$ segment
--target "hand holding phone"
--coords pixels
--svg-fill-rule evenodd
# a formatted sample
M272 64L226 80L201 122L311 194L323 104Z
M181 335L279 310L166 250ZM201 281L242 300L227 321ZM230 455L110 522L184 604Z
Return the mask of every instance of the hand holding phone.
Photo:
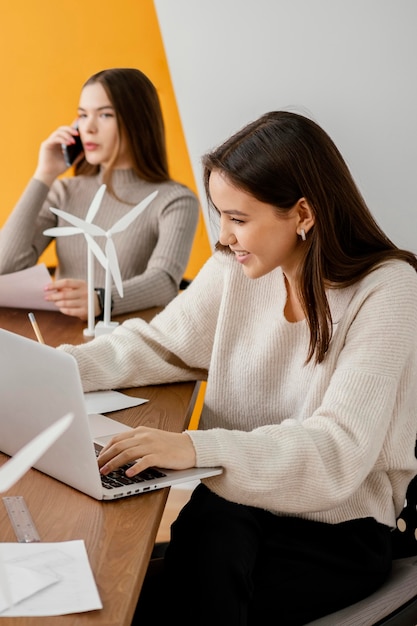
M61 145L62 150L67 167L70 167L74 162L77 157L83 150L82 142L79 135L74 136L75 143L70 145L62 144Z

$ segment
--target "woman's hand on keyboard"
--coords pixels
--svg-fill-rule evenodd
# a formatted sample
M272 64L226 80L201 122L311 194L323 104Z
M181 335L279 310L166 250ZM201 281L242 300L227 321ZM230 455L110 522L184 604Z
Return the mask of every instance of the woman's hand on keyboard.
M126 476L133 476L150 467L162 467L172 469L186 469L195 467L196 455L191 438L185 433L174 433L158 429L140 426L131 431L122 433L113 437L110 441L101 451L98 460L100 472L105 475L128 463L135 463L126 472Z

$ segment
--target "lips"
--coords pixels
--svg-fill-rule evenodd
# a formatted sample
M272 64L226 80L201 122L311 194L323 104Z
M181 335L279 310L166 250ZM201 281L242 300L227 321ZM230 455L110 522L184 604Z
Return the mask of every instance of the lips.
M250 255L251 254L247 251L241 250L235 250L231 249L232 253L234 254L235 258L238 263L243 264L249 259Z
M86 142L88 143L84 143L84 150L91 151L97 149L98 145L98 144L93 143L89 142Z
M249 254L249 252L244 250L237 250L231 249L232 253L236 255L234 256L245 256Z

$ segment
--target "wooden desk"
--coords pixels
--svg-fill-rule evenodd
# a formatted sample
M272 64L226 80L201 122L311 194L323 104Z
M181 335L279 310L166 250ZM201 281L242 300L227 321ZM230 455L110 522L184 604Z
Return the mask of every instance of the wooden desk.
M102 610L63 616L31 618L1 618L1 626L91 626L95 624L103 626L130 626L168 494L169 488L109 502L99 502L31 468L28 473L9 490L1 495L22 495L25 499L42 541L53 542L84 539L91 566L103 605ZM142 424L179 432L186 428L190 419L198 389L198 383L177 383L122 391L134 396L147 398L151 401L138 407L112 413L111 417L131 426ZM34 311L46 344L54 346L64 343L78 344L84 342L83 329L87 325L80 320L54 312ZM26 310L0 308L0 327L31 338L35 338ZM0 501L0 536L2 542L15 542L16 538L4 505ZM144 319L151 319L158 309L139 313ZM0 465L9 458L0 453Z

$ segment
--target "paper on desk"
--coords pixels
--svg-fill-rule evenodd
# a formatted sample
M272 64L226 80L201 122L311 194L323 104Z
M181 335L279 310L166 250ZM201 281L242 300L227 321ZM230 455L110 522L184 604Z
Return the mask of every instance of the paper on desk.
M54 303L45 301L43 288L46 284L50 283L52 279L45 265L41 263L30 268L9 274L0 275L0 306L5 307L50 310L58 311L58 307Z
M22 564L18 559L16 562L10 561L3 564L4 573L6 577L9 586L7 599L4 593L0 596L0 618L5 610L11 606L19 603L23 600L53 584L60 579L56 574L42 571L34 571L33 567L25 567L25 560Z
M83 612L103 608L89 562L83 540L54 543L0 543L0 556L4 563L9 578L12 596L15 604L8 608L0 595L0 617L13 616L49 616Z
M148 400L134 397L112 390L102 391L84 393L85 400L88 414L106 413L114 411L133 407L148 402Z

